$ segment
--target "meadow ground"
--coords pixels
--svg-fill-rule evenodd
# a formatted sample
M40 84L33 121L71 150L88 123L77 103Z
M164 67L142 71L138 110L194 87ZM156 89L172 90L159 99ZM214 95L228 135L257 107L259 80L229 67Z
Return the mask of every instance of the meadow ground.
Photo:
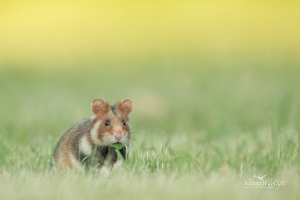
M298 64L284 60L274 63L269 60L248 59L243 61L205 62L169 62L165 61L116 63L112 64L99 63L95 65L87 64L71 69L39 69L35 68L19 69L2 68L0 75L0 89L1 93L0 106L0 199L151 199L300 199L299 166L300 96L299 89L300 81L299 77L300 71ZM132 133L133 137L128 161L108 178L88 172L82 173L69 171L64 174L57 174L49 171L49 163L56 143L64 132L75 123L92 115L90 104L95 97L101 97L112 103L127 97L133 98L134 108L131 118ZM284 185L277 188L246 188L245 182L250 180L260 182L255 176L264 176L266 180L284 180Z

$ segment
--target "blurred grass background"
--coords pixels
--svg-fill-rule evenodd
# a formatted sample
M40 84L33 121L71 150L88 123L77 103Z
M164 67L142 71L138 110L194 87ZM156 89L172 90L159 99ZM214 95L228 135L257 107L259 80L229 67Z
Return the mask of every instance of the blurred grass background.
M154 185L152 197L164 199L170 198L170 191L176 191L171 198L187 196L217 197L210 188L216 188L220 197L240 199L251 199L263 196L280 198L286 196L296 199L299 195L299 166L300 96L299 92L300 56L300 17L298 1L204 1L122 1L118 0L110 1L6 1L0 0L0 7L0 154L0 194L5 198L56 198L53 192L60 188L83 192L77 188L90 187L82 193L60 191L60 195L67 198L80 198L83 194L93 198L98 186L107 188L102 197L111 195L115 184L122 183L117 189L131 197L145 197L143 191ZM62 178L47 172L49 161L56 143L64 132L73 124L91 115L90 104L95 97L101 97L112 103L127 97L133 98L134 108L131 119L133 137L131 154L124 170L115 174L109 183L86 176L72 174ZM239 188L250 176L268 174L268 178L283 177L288 179L288 186L274 192L256 191L252 193ZM86 184L73 185L74 179ZM35 182L33 186L22 183ZM17 197L15 190L21 191ZM127 188L129 179L131 188ZM47 187L41 188L44 183Z
M110 62L115 61L123 62L149 59L154 60L184 59L196 61L217 59L219 62L235 60L239 61L247 58L258 59L264 59L275 62L282 59L287 59L293 61L299 56L299 34L300 30L299 23L300 15L298 11L299 1L235 1L231 0L225 1L216 0L210 1L170 1L166 0L160 1L122 1L118 0L110 1L30 1L1 1L0 14L1 35L0 42L1 46L0 59L1 65L28 66L33 66L57 68L79 66L106 61Z

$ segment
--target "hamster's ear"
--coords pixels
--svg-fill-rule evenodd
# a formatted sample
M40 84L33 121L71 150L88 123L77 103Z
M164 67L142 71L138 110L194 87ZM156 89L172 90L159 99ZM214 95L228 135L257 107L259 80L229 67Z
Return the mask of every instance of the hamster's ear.
M124 100L119 102L117 105L117 109L124 113L125 113L129 115L131 113L133 106L132 100L128 98L124 99Z
M96 98L98 99L94 99L92 103L92 110L95 115L102 115L108 112L110 108L110 106L105 100L101 98Z

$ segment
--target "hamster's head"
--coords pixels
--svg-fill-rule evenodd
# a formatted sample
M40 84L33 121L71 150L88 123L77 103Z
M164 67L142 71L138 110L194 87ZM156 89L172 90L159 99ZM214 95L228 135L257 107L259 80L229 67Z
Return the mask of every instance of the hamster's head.
M112 106L107 102L100 98L96 98L92 103L92 110L95 115L93 121L93 125L90 132L93 141L98 145L110 146L111 145L118 142L125 146L129 144L130 138L129 113L131 113L133 106L131 99L125 99L119 102Z

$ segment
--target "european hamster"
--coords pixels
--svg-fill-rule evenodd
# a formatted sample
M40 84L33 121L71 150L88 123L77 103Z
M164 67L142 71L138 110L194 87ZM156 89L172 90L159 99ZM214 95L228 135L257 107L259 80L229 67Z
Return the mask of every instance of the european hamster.
M115 148L111 145L115 143L119 143L123 146L120 150L121 155L126 159L126 156L130 141L130 137L129 114L131 113L133 106L131 99L125 99L111 106L108 102L100 98L98 98L93 100L92 105L92 110L94 114L92 117L74 125L63 135L57 144L53 156L53 162L52 167L56 167L57 169L70 168L82 169L86 166L91 166L95 168L102 168L104 164L110 168L119 160Z

